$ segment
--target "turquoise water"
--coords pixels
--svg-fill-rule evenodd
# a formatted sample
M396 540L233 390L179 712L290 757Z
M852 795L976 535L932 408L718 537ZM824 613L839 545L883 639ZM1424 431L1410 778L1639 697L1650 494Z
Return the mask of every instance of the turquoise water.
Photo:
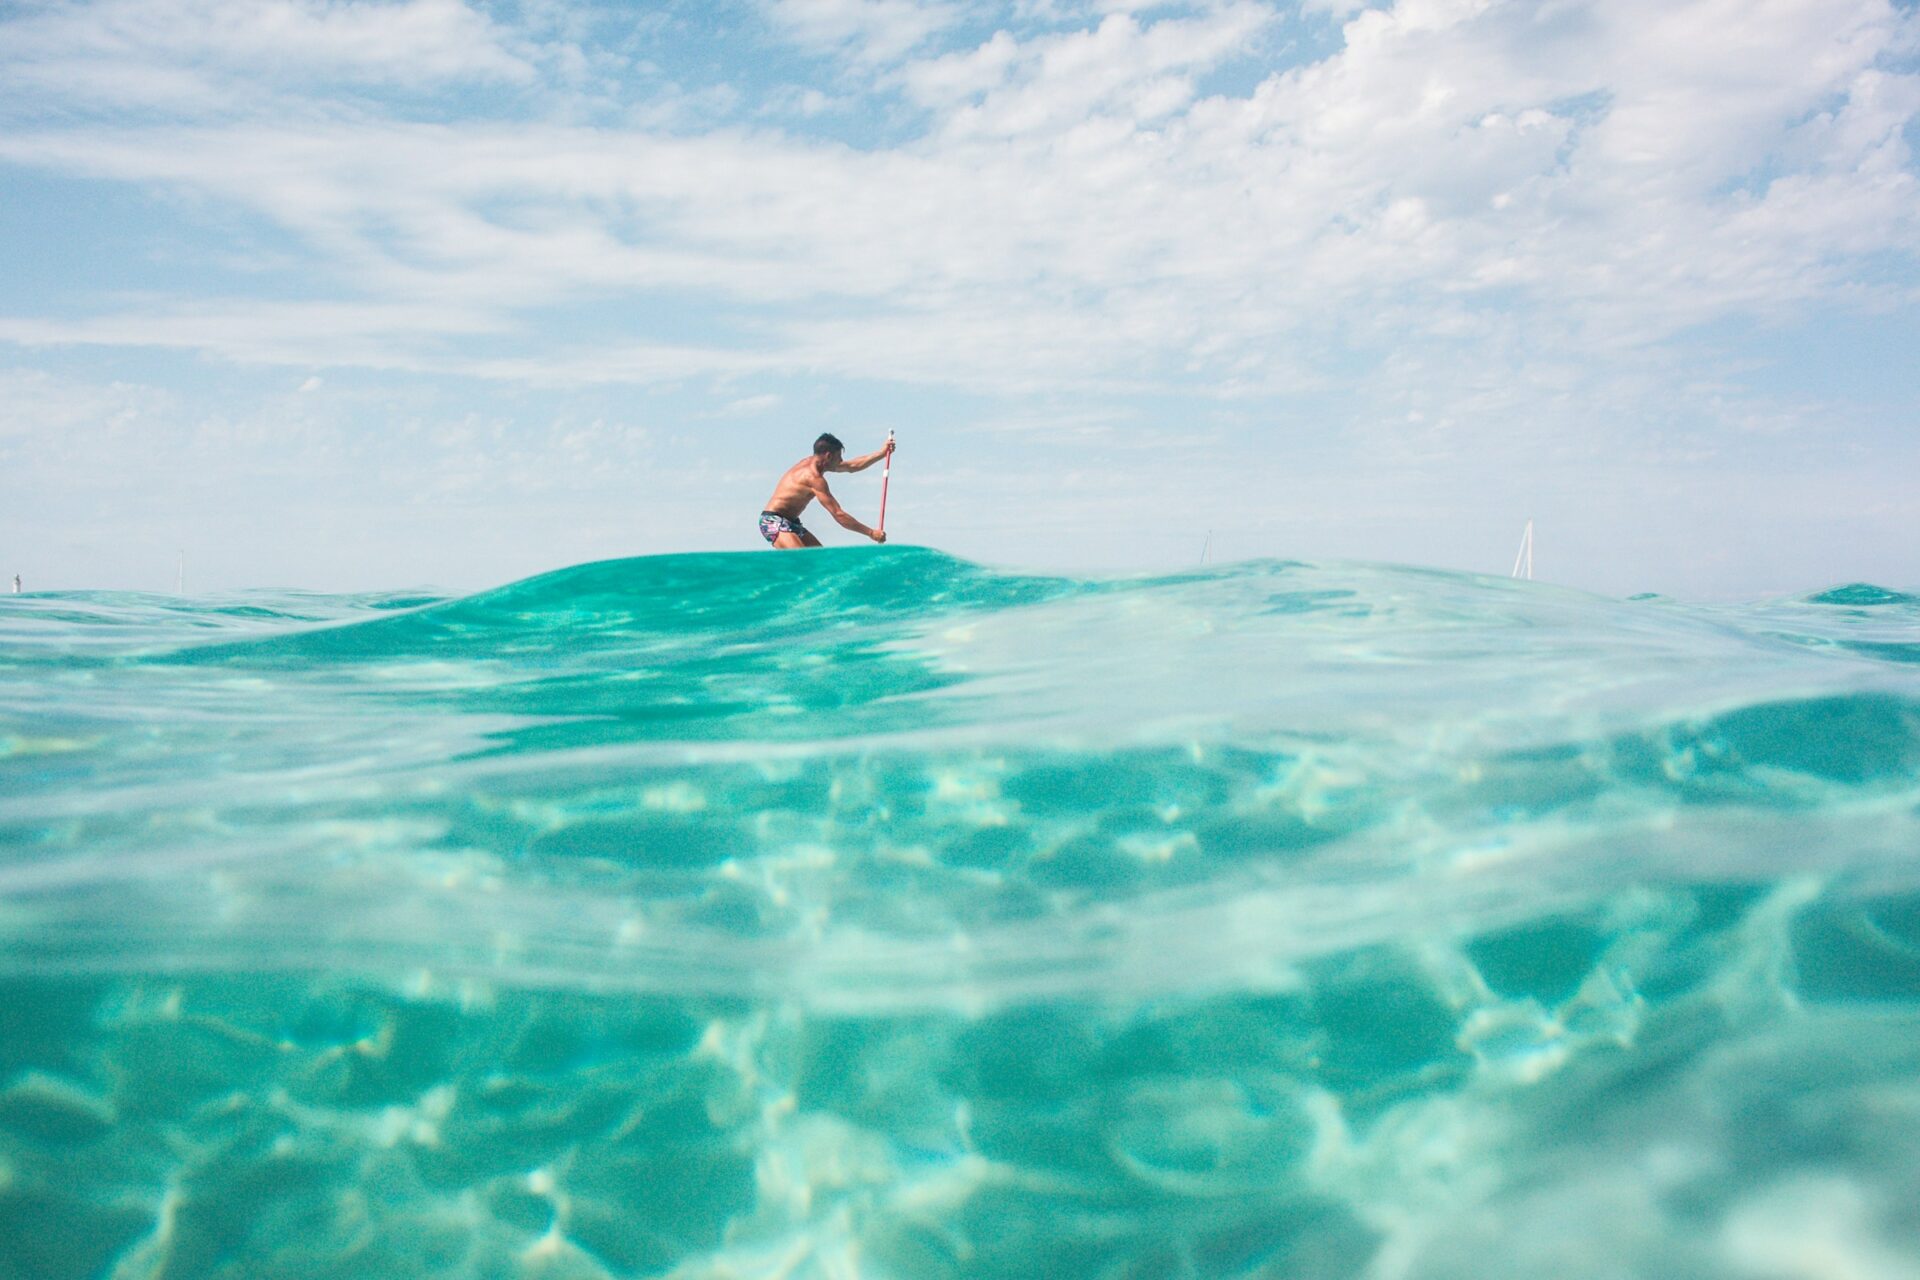
M505 1277L1787 1277L1907 1280L1920 1273L1920 598L1862 585L1745 607L1605 599L1538 584L1401 568L1262 562L1140 580L1013 576L917 549L656 557L580 566L462 599L257 593L210 600L73 592L0 599L0 1278Z

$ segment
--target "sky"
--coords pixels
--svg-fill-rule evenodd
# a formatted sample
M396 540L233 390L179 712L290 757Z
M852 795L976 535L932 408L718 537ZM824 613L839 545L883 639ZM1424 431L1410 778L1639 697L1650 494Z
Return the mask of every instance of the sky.
M1591 591L1738 600L1858 581L1920 586L1920 22L1912 0L1321 0L1138 4L1101 0L737 0L641 5L562 0L0 0L0 572L34 589L476 589L589 559L763 546L754 524L778 475L828 429L860 453L899 433L887 507L890 536L987 563L1049 570L1155 572L1238 559L1371 560L1505 574L1532 519L1538 578ZM871 524L881 489L878 469L833 480L847 509ZM819 514L810 523L830 546L859 541Z

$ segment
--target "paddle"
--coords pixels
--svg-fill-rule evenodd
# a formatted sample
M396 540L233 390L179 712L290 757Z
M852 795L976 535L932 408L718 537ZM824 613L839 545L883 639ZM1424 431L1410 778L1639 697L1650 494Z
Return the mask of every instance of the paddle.
M891 452L884 459L882 493L880 501L877 531L884 534L888 486L890 480ZM888 440L891 444L894 439L894 432L890 428Z

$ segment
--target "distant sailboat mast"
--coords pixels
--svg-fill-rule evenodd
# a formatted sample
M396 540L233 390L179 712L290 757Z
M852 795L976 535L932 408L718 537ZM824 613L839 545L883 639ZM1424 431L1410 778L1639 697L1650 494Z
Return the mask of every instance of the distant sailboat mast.
M1510 576L1517 579L1522 578L1531 581L1533 577L1533 555L1534 521L1530 518L1526 523L1518 553Z

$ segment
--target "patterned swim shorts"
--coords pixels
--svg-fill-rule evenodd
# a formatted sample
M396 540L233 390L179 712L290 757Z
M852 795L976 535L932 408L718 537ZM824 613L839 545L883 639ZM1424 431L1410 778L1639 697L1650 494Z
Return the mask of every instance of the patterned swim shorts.
M759 517L759 531L769 544L775 544L780 534L791 533L804 538L811 536L797 520L764 510Z

